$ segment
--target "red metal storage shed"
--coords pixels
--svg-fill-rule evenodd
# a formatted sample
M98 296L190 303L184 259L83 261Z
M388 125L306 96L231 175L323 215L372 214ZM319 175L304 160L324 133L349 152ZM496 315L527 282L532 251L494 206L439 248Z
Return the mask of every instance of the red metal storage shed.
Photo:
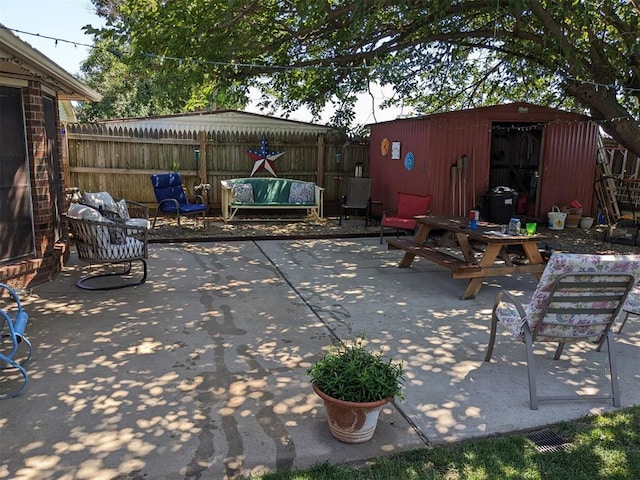
M589 117L526 103L513 103L391 121L371 125L369 174L372 178L372 199L382 201L385 209L394 209L398 191L433 195L432 212L436 214L468 214L471 209L484 209L486 196L497 187L508 187L516 191L517 214L546 222L548 212L556 205L562 207L577 199L583 206L585 216L591 211L597 149L598 127ZM465 165L464 174L458 166ZM452 165L457 165L453 173Z

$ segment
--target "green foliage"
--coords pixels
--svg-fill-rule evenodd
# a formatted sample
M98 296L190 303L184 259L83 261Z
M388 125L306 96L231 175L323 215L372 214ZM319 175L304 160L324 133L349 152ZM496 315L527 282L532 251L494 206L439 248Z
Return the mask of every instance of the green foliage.
M496 1L416 1L340 0L321 2L310 0L243 2L212 2L205 0L93 0L102 15L109 19L108 26L96 33L101 40L112 40L126 49L129 68L141 65L143 75L162 80L168 105L195 105L205 97L205 86L225 93L224 100L238 100L253 86L264 94L262 105L267 109L283 108L286 113L305 105L318 118L326 107L334 107L333 125L345 128L351 123L356 95L368 92L370 82L393 86L396 94L384 103L415 107L420 114L513 101L524 101L589 113L597 119L619 119L602 124L606 131L634 152L640 155L640 43L639 12L635 2L615 0L605 2L522 0Z
M100 92L103 98L100 102L81 104L78 114L81 121L92 121L102 119L152 116L173 114L193 111L212 110L224 108L241 109L247 104L246 88L236 83L227 83L223 85L210 73L191 62L186 62L182 65L176 65L169 61L173 68L166 68L165 61L153 55L141 55L136 53L128 42L113 33L101 33L90 27L86 27L87 33L93 33L96 37L92 51L81 67L83 81L92 88Z
M311 381L324 393L339 400L355 402L371 402L393 397L403 398L401 389L404 378L403 366L401 362L395 362L390 359L385 360L382 352L374 352L367 349L364 342L364 338L360 335L353 344L341 342L331 347L330 351L308 369L307 374L311 377Z

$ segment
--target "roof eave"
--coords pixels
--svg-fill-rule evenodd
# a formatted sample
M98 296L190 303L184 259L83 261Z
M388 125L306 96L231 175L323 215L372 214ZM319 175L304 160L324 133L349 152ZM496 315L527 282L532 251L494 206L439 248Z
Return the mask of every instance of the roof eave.
M16 57L31 64L35 68L50 76L56 80L61 88L56 88L56 92L60 100L91 101L99 101L103 98L100 94L87 86L43 54L22 40L0 24L0 42L6 50Z

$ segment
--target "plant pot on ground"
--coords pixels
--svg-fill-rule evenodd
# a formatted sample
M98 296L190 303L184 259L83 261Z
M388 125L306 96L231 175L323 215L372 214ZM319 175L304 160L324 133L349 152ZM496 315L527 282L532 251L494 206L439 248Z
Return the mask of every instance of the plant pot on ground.
M349 443L361 443L370 439L374 434L379 413L383 405L397 397L403 398L401 388L405 377L402 363L385 358L383 353L369 350L365 345L364 339L361 335L351 345L341 341L335 345L320 359L313 364L307 371L315 391L323 401L326 409L330 430L333 436L341 441Z

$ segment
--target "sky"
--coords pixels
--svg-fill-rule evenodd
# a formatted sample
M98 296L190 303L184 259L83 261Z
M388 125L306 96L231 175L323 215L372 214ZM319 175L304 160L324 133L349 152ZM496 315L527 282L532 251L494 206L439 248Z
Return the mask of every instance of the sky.
M16 35L49 58L70 73L74 74L79 73L81 63L89 55L89 49L80 44L92 45L92 36L83 34L82 27L88 24L98 27L103 25L103 21L93 13L93 8L90 0L0 0L0 22L3 26L11 29L40 35L41 37L13 31ZM69 43L43 38L42 36L52 37L78 43Z
M91 48L84 45L92 45L93 37L85 34L82 27L88 24L100 28L105 22L95 14L90 0L0 0L0 23L70 73L75 74L80 72L80 65L88 55ZM384 99L392 94L391 88L374 85L372 89L374 100L368 95L360 96L356 110L356 125L392 120L401 114L408 114L411 110L395 108L382 110L377 107ZM304 109L292 114L289 118L307 122L312 122L310 113ZM319 123L327 123L331 112L326 111ZM246 110L261 113L255 106L249 106ZM255 100L260 97L256 93Z

